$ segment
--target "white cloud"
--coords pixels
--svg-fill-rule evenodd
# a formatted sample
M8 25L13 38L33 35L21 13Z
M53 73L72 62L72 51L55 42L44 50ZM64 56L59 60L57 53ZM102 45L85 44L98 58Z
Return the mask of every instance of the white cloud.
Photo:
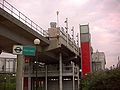
M31 19L37 23L37 24L46 29L49 27L49 23L52 21L56 21L56 13L57 9L60 13L59 14L59 20L61 25L64 26L64 23L66 16L69 20L69 28L72 28L70 27L75 26L75 31L78 32L79 32L79 24L89 23L90 27L90 31L92 35L92 43L93 49L105 52L107 60L107 66L109 67L114 62L114 64L116 64L116 60L115 63L114 60L119 54L120 56L120 47L119 49L120 41L120 36L119 38L120 32L119 33L120 23L120 1L118 0L76 0L28 0L30 1L24 0L7 0L11 3L22 12Z

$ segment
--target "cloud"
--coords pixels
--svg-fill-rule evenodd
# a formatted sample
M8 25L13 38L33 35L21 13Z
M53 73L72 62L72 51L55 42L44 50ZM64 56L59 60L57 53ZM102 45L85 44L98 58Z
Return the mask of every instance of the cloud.
M79 24L89 23L90 27L90 31L92 36L92 45L94 50L99 49L97 50L105 52L106 56L107 63L107 67L111 66L113 63L113 61L115 65L118 62L114 61L119 54L120 56L120 47L119 49L120 43L120 36L119 38L120 32L119 30L120 26L120 0L28 0L30 1L24 0L8 0L10 3L27 16L35 22L42 27L46 29L49 27L49 23L52 21L56 21L56 13L57 9L60 13L59 14L59 21L61 26L65 26L64 22L66 17L68 18L69 22L69 28L72 28L70 27L75 26L75 31L78 32L79 32Z

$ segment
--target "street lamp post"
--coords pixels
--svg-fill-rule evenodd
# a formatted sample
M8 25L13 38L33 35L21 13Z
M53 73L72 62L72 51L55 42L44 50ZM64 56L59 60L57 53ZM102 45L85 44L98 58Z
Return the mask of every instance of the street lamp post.
M82 69L80 69L80 90L82 90Z
M35 56L36 60L35 63L36 61L36 90L38 89L38 82L37 77L38 79L37 75L38 63L38 56L37 47L40 43L40 40L39 39L35 39L34 42L34 43L36 47L36 56L35 54L36 58Z

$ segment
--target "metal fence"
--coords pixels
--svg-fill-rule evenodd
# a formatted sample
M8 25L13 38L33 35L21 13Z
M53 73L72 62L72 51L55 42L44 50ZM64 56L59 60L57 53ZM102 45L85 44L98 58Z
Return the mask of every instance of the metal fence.
M41 35L45 37L48 37L48 33L47 30L42 29L40 26L35 23L30 19L26 16L13 6L5 0L0 0L0 8L4 9L4 10L16 18L29 27Z

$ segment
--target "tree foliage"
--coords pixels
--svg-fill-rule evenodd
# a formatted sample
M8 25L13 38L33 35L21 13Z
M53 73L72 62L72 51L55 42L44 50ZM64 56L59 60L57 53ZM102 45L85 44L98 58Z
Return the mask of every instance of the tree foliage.
M118 68L110 70L96 72L89 74L82 80L82 90L120 90L120 69Z
M14 77L10 74L0 74L0 90L17 90L15 89L16 87L16 81L15 77Z

